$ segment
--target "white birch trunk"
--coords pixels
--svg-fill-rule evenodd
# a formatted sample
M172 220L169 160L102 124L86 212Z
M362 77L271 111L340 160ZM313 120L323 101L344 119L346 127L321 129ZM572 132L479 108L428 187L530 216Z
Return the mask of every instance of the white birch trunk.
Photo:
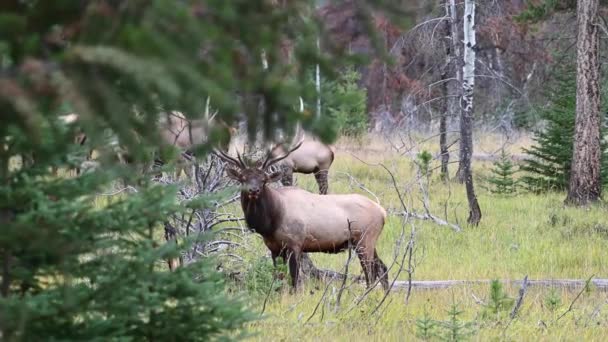
M481 218L481 211L475 194L471 166L473 150L473 141L472 137L474 108L475 62L476 58L475 51L476 40L475 23L475 0L465 0L464 21L463 32L464 40L463 73L461 109L461 124L460 131L461 135L460 162L461 179L464 180L469 207L469 217L467 221L470 224L477 225Z
M458 82L462 82L462 71L458 66L459 59L461 55L459 36L458 21L457 10L455 0L449 0L449 12L451 19L451 28L452 50L453 48L452 57L455 59L454 63L456 63L456 77Z
M464 27L463 31L464 45L464 55L463 59L464 63L463 68L463 110L468 112L473 110L473 94L475 78L475 67L476 53L474 49L476 44L475 21L475 1L471 0L465 0Z
M268 61L266 57L266 52L263 50L261 54L262 65L264 70L267 70L268 68Z

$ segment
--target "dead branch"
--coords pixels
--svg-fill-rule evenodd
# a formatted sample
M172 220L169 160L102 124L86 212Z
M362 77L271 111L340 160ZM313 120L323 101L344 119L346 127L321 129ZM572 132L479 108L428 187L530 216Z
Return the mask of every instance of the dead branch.
M394 189L397 193L399 200L404 210L403 216L409 217L421 220L428 220L432 221L436 224L442 226L447 226L453 229L454 231L459 232L462 230L460 226L448 222L430 213L427 205L425 209L426 212L423 214L412 212L408 210L399 187L396 179L393 173L387 166L382 163L375 164L367 162L358 157L352 153L350 153L354 158L365 164L369 166L378 167L382 167L389 175L393 184ZM415 180L416 181L420 180L420 176L417 176Z
M269 288L266 294L263 304L262 309L259 316L261 317L265 311L266 305L272 291L273 291L274 285L278 276L275 274L273 277L273 279Z
M379 198L377 195L370 190L364 186L364 184L360 182L354 177L348 173L344 172L336 172L336 173L345 175L349 178L351 182L356 184L361 190L363 190L374 197L375 198L377 203L379 204L380 203Z
M336 298L335 311L337 312L339 310L341 297L345 287L348 275L348 267L351 261L352 255L352 238L351 221L347 219L348 228L349 232L348 247L348 257L344 267L345 271L343 280L337 295Z
M317 303L313 311L310 316L309 316L305 322L306 323L307 323L313 318L317 311L321 303L325 301L325 297L331 284L332 283L328 282L320 299Z
M518 299L517 300L510 315L511 319L515 318L523 302L523 299L527 289L528 283L528 275L526 275L523 280L521 287L519 291Z
M408 271L407 269L408 277L408 285L406 297L406 305L409 301L411 294L413 277L414 267L412 262L413 258L414 247L415 241L415 231L416 233L415 227L413 223L411 223L412 228L411 233L410 240L407 251L408 257ZM394 277L397 279L399 276Z
M96 195L98 196L114 196L126 191L131 192L137 193L138 192L137 189L132 186L126 186L126 187L119 189L113 192L105 193L100 193Z
M573 307L576 302L580 297L582 293L589 289L589 286L594 276L593 274L592 276L588 278L583 287L576 296L571 302L567 310L560 315L554 322L555 323L557 322L567 314L572 311Z
M408 254L411 255L411 250L413 249L414 237L415 228L412 222L412 231L409 242L406 247L406 249L403 254L403 256L401 260L400 267L391 284L381 300L375 308L370 312L373 314L382 306L389 294L391 290L396 282L404 267L405 259ZM410 273L409 281L411 284L411 275L413 271L410 263L408 271L409 275ZM412 288L408 288L407 297L406 302L408 298L409 300L409 295ZM402 224L404 225L407 223L405 222ZM411 263L411 258L410 261Z

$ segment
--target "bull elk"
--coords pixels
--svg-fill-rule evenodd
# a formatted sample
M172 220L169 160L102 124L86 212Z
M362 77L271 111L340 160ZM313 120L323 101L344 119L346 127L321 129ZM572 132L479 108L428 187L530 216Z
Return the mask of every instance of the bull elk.
M283 176L281 182L284 186L289 186L293 185L293 173L309 174L313 173L317 182L320 194L327 194L328 190L328 171L334 160L334 152L333 148L313 138L304 136L301 147L285 157L280 164L283 172ZM270 153L272 157L278 157L285 154L286 150L284 144L277 144L272 148Z
M205 118L200 119L188 120L181 112L173 111L163 117L159 122L159 132L163 143L174 146L183 151L184 159L190 160L192 156L191 149L195 146L206 142L209 130L216 125L226 130L231 138L236 134L236 129L226 123L222 120L214 120L214 114L210 118L206 113ZM59 117L62 122L66 124L75 124L79 119L78 114L69 114ZM182 170L190 177L190 168L183 164L186 161L180 158L176 172L178 176ZM86 141L86 135L80 131L75 137L75 143L82 146ZM128 161L128 156L122 155L118 155L119 159L124 162ZM157 159L154 164L161 167L164 164L162 160ZM79 174L79 168L77 168L75 173ZM91 151L87 157L91 158Z
M236 128L228 125L222 120L214 121L214 115L209 118L207 115L204 119L199 119L189 120L180 112L174 111L166 115L166 120L161 120L159 127L162 140L166 144L175 146L182 151L184 158L179 161L186 159L191 159L192 155L191 149L195 146L207 142L209 130L216 125L226 130L231 138L236 134ZM180 165L176 171L177 176L183 170L190 179L191 177L190 168L184 165ZM158 166L164 163L158 159L154 162Z
M297 289L299 274L299 264L302 253L314 252L335 253L354 247L362 266L368 287L379 278L386 291L388 287L387 268L378 256L376 249L376 243L385 223L386 213L382 207L364 196L357 194L327 195L314 194L296 187L271 188L269 184L279 180L283 174L281 170L267 173L271 166L287 158L304 143L300 142L294 148L275 158L269 152L264 161L259 161L253 166L248 166L237 152L237 159L219 150L214 151L217 156L235 168L227 168L227 175L241 184L241 204L248 227L261 235L265 244L270 251L274 264L280 255L289 267L293 288Z

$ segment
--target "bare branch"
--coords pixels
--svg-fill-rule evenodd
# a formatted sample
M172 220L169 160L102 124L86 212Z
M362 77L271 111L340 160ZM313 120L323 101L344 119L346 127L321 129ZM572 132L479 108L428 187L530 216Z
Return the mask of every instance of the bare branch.
M352 255L352 236L351 221L347 219L348 228L349 232L348 247L348 257L344 267L345 271L343 280L337 295L336 300L335 309L336 313L339 310L341 297L345 287L348 275L348 267L351 261Z
M594 275L590 276L585 283L585 284L581 290L571 302L567 310L560 315L554 322L555 323L557 322L567 314L572 311L574 305L579 298L584 292L588 290Z
M527 289L528 283L528 275L526 275L523 280L522 286L521 287L519 291L519 295L517 300L510 315L511 319L515 318L523 302L523 299Z

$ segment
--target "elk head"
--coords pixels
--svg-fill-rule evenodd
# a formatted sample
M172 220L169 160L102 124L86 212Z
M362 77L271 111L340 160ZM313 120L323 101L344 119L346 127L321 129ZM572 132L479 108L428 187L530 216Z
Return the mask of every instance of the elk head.
M270 171L270 167L284 159L291 153L297 149L302 145L302 140L282 156L272 157L269 151L265 158L266 159L257 161L253 166L247 165L237 151L237 158L232 157L220 150L215 149L215 154L221 159L230 164L234 168L228 168L226 172L228 177L241 183L241 196L245 195L250 200L257 200L265 186L269 183L275 182L280 180L282 176L282 171Z

